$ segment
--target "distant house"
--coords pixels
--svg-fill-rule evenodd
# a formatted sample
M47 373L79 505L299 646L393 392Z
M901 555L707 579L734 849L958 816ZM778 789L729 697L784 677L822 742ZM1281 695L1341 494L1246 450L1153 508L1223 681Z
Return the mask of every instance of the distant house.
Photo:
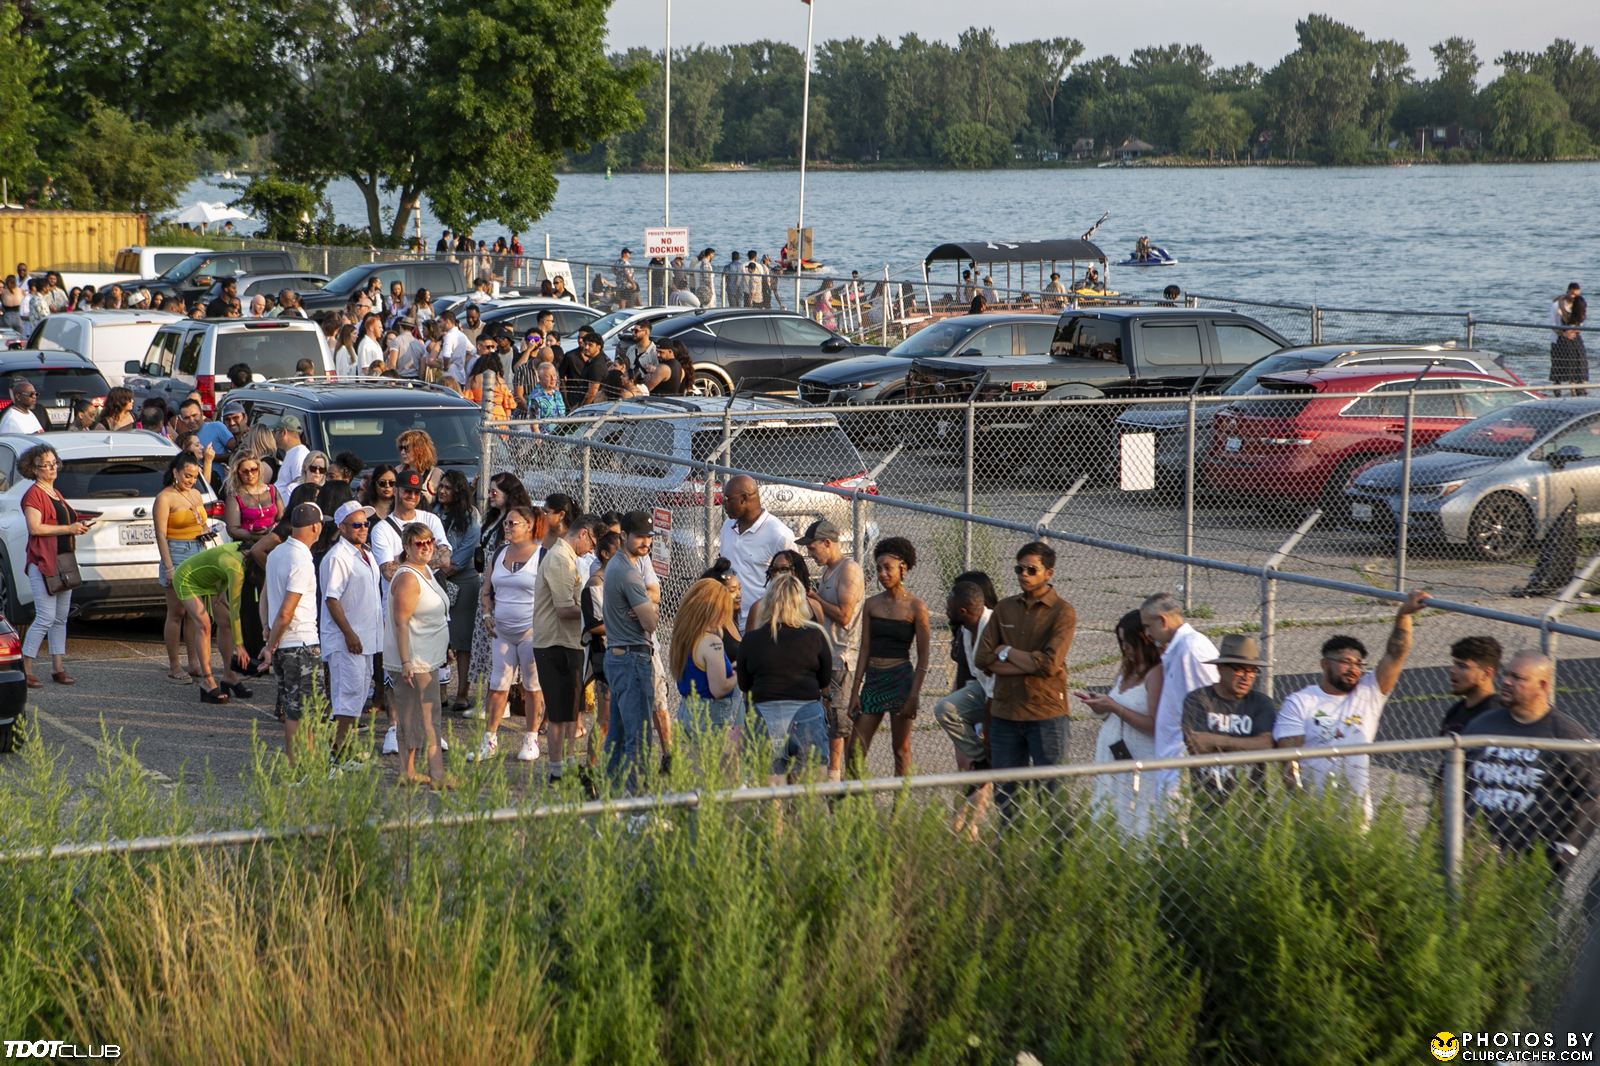
M1079 160L1088 159L1093 157L1095 149L1095 140L1091 137L1079 137L1073 143L1071 149L1071 158Z
M1113 151L1117 159L1125 161L1136 160L1147 154L1155 151L1154 146L1135 137L1129 137Z
M1419 150L1456 148L1475 149L1481 147L1481 131L1469 128L1465 128L1458 124L1446 124L1418 128L1416 132L1416 144Z

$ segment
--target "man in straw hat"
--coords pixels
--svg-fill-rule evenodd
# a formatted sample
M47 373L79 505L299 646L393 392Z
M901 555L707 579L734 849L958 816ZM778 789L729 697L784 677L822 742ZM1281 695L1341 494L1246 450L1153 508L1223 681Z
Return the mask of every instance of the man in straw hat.
M1266 664L1260 657L1256 638L1242 634L1224 635L1217 657L1208 661L1218 669L1218 681L1187 693L1182 705L1182 728L1187 749L1191 754L1224 753L1272 748L1272 733L1277 711L1272 699L1254 688L1259 672ZM1200 792L1214 798L1224 798L1239 782L1247 769L1246 765L1205 767L1197 770L1195 780ZM1258 782L1262 776L1259 763L1253 776Z

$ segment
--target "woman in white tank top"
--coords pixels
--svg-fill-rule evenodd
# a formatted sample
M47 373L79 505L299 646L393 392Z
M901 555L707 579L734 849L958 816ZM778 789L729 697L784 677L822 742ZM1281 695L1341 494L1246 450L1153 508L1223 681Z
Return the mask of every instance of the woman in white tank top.
M419 521L406 525L402 533L402 562L389 582L385 603L388 616L384 627L383 654L385 673L391 678L391 697L402 761L401 784L431 783L435 788L448 787L436 723L442 707L437 673L447 657L449 606L446 594L429 567L435 543L432 531ZM417 750L424 750L429 772L423 775L414 768Z
M1102 718L1093 760L1096 764L1151 759L1155 757L1154 710L1159 703L1163 678L1159 650L1146 634L1139 611L1130 611L1114 627L1122 656L1117 681L1109 694L1094 696L1082 691L1073 693ZM1095 807L1113 815L1124 832L1134 835L1145 835L1156 822L1164 797L1151 773L1100 774L1094 779L1093 792Z

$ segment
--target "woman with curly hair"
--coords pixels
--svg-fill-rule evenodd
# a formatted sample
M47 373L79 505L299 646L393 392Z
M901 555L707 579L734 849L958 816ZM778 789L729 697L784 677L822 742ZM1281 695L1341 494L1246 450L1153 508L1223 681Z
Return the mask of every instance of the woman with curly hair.
M439 484L443 477L443 471L438 465L437 450L431 437L425 430L413 429L401 432L395 441L402 468L415 469L423 478L422 508L431 508L436 497Z

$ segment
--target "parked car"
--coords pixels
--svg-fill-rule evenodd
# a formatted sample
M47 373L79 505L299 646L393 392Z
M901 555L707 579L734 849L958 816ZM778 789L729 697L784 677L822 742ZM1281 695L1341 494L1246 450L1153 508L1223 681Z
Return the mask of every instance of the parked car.
M27 694L25 677L22 671L21 641L18 632L7 618L0 616L0 754L8 754L14 751L19 742L18 727L25 710Z
M1363 465L1399 454L1404 449L1407 393L1416 392L1411 432L1413 447L1420 447L1479 416L1533 397L1534 393L1507 388L1503 377L1430 367L1398 365L1375 368L1363 366L1297 371L1260 378L1256 392L1224 407L1214 418L1213 431L1199 471L1208 490L1248 500L1320 502L1330 515L1340 517L1346 505L1345 490Z
M699 394L717 396L740 390L793 390L799 377L824 364L839 359L862 355L880 355L888 350L882 346L856 344L798 313L775 310L720 308L675 316L654 327L653 334L658 344L665 340L683 341L695 366L694 389Z
M410 379L372 378L329 380L309 379L263 382L228 392L220 411L243 410L250 422L271 425L284 415L296 415L304 427L302 438L311 449L319 449L332 456L345 451L354 452L368 468L396 461L395 439L408 429L425 429L434 441L441 467L461 469L471 480L477 476L481 461L480 407L445 387Z
M1251 364L1233 374L1217 388L1213 396L1243 396L1253 391L1261 377L1322 367L1409 365L1433 364L1441 368L1468 371L1496 377L1511 384L1522 384L1522 379L1504 367L1501 354L1481 349L1458 349L1448 345L1381 344L1325 345L1289 347ZM1133 433L1154 433L1157 478L1167 483L1183 480L1187 466L1187 406L1162 404L1131 407L1115 420L1117 436ZM1195 456L1204 455L1210 439L1212 422L1220 403L1197 404L1195 415Z
M160 327L142 360L131 361L125 366L126 383L140 399L154 395L174 407L192 391L198 391L209 418L219 397L229 389L228 368L243 362L257 381L294 377L298 362L309 359L318 374L332 373L333 365L323 332L315 322L307 319L272 318L240 319L182 319Z
M22 348L26 346L26 339L18 332L6 327L0 327L0 350L9 350Z
M110 387L95 366L82 356L72 352L22 349L0 352L0 413L11 405L11 387L16 378L24 378L34 385L38 395L35 413L46 430L60 430L69 428L76 402L105 397Z
M1464 545L1480 559L1498 562L1514 557L1545 536L1562 511L1576 502L1579 536L1590 535L1600 521L1600 397L1565 397L1533 400L1488 413L1435 439L1430 447L1412 455L1409 533L1414 542L1437 545ZM1392 531L1400 513L1403 462L1389 461L1361 470L1347 491L1350 521L1359 528L1380 532Z
M601 335L604 349L610 351L619 339L629 340L631 328L638 322L643 322L655 329L656 325L678 315L694 312L693 308L666 306L650 306L620 309L612 311L589 323L589 327Z
M1288 344L1286 340L1266 325L1233 311L1154 306L1077 309L1059 315L1049 355L918 358L907 373L907 398L917 402L1003 401L1006 406L985 408L976 413L975 459L987 473L1035 476L1061 481L1085 473L1105 473L1116 441L1111 426L1123 409L1113 403L1087 407L1041 406L1038 401L1079 398L1128 398L1181 395L1221 380ZM931 429L935 438L955 443L965 437L962 417L933 415Z
M138 281L138 285L148 289L153 296L179 295L191 309L213 282L223 277L276 272L293 272L296 267L291 253L280 251L231 250L196 252L175 263L156 277Z
M120 310L53 313L35 327L27 346L39 350L56 350L72 352L89 358L112 387L123 385L126 365L129 361L139 361L148 350L155 333L164 325L182 320L184 316L159 311Z
M76 538L76 554L84 582L72 597L73 616L113 616L164 612L165 598L156 578L159 560L152 519L154 501L177 447L158 434L144 431L51 434L49 441L61 460L55 487L76 509L100 514L88 533ZM32 590L24 573L27 529L20 501L33 482L17 472L17 459L40 441L32 435L0 435L0 560L4 613L18 623L32 616ZM221 522L222 504L203 480L196 482L221 543L228 539Z
M582 328L595 322L601 314L598 310L582 304L545 298L512 298L507 300L488 301L478 304L481 321L486 326L504 325L510 328L514 336L520 338L535 327L541 312L548 311L553 315L555 328L565 342ZM465 323L467 303L463 301L456 304L454 308L459 322Z
M907 370L917 358L1003 358L1018 356L1048 357L1056 329L1056 317L1034 313L996 313L947 317L915 332L883 354L836 360L801 376L798 395L802 401L818 405L869 404L904 399Z
M468 282L459 263L444 259L423 259L359 264L339 274L320 287L298 290L303 307L308 312L342 309L353 295L367 287L370 279L375 277L379 280L382 292L387 295L393 282L400 281L409 295L424 287L434 297L465 292L468 288Z
M244 274L236 278L236 294L248 314L250 300L257 294L267 296L269 307L275 304L278 294L286 288L298 292L319 290L329 282L328 275L306 272ZM219 278L199 299L203 303L208 304L221 295L222 283Z
M671 460L710 461L758 472L874 493L878 490L864 460L832 414L810 411L789 401L762 398L719 399L685 396L651 397L579 408L573 415L607 417L597 429L586 423L563 424L557 432L578 436L590 433L595 441L651 452L650 458L594 450L590 460L591 509L596 511L664 508L672 514L670 571L680 579L700 574L705 564L707 482L701 471ZM813 521L827 517L843 531L846 545L853 543L852 501L827 492L764 483L759 487L763 506L799 534ZM516 471L535 499L556 491L573 491L570 472L565 477L549 472L581 461L577 451L558 447L545 455L550 462ZM711 478L713 522L721 528L720 477ZM733 430L730 450L723 452L724 410L728 408ZM877 529L863 509L864 541L875 542ZM639 416L664 414L680 417L639 420Z

